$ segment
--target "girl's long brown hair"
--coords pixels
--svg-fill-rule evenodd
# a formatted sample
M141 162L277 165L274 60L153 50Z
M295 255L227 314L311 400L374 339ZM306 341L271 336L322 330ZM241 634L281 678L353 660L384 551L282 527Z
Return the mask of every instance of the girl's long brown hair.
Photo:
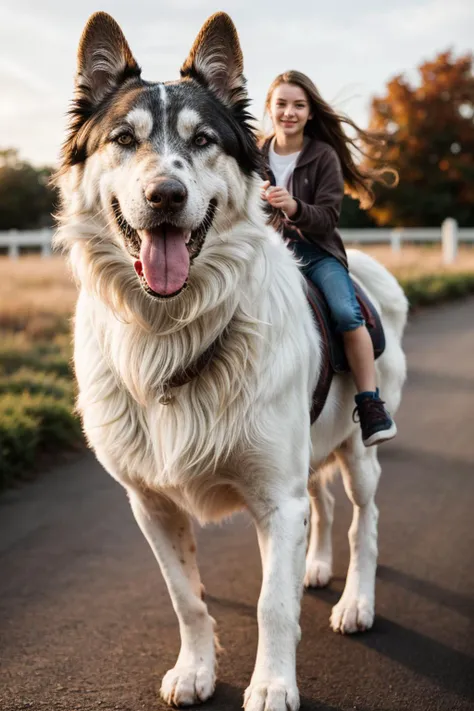
M360 128L349 118L343 115L336 113L330 105L324 101L312 80L300 71L290 70L277 76L269 88L265 103L266 112L269 110L273 92L280 84L290 84L298 86L305 92L310 104L310 112L313 116L308 121L305 127L305 134L325 142L332 146L338 155L341 165L347 193L359 199L362 208L369 208L374 203L373 183L378 182L384 185L393 187L398 181L398 176L395 170L381 165L378 158L370 154L370 161L375 167L357 165L354 159L354 151L364 157L368 157L366 150L371 146L382 147L385 143L383 135L366 131ZM355 139L350 137L344 132L344 124L351 127L356 133Z

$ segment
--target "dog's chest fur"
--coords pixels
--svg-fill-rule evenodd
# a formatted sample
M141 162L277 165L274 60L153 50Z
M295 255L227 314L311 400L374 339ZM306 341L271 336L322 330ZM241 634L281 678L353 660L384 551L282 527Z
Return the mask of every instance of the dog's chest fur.
M262 419L278 399L275 376L281 384L282 396L288 379L292 379L296 370L300 371L300 401L308 397L307 374L307 366L301 370L301 354L294 353L288 361L275 358L273 339L274 327L267 330L260 324L256 335L237 308L229 333L216 355L200 376L173 391L174 398L169 405L160 405L160 397L174 358L188 363L192 339L176 334L165 336L147 332L138 325L122 323L98 300L82 291L76 312L75 363L79 387L78 406L88 438L103 464L126 486L141 484L150 488L164 490L179 487L181 498L185 488L192 499L192 486L199 480L199 497L210 486L232 487L234 476L238 479L251 452L258 449L258 456L263 466L266 448L262 443ZM285 329L289 350L293 339L291 331ZM290 399L299 395L295 390ZM270 392L272 403L267 402Z

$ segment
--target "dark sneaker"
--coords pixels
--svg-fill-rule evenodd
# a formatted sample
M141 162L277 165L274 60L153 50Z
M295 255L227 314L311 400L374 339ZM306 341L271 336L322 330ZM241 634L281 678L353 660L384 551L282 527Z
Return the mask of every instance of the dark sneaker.
M356 396L356 406L353 412L353 422L360 422L363 442L366 447L376 445L395 437L397 433L397 428L389 413L385 410L384 403L379 396L379 390L375 393L361 393Z

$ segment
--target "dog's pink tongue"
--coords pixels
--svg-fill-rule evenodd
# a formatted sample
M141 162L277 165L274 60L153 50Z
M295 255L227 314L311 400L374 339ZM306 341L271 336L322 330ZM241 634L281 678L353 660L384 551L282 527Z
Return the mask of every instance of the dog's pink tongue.
M175 228L161 229L140 231L141 243L140 260L134 264L139 276L142 268L146 280L150 288L159 295L171 295L179 291L184 285L188 277L190 264L189 253L186 244L186 233Z

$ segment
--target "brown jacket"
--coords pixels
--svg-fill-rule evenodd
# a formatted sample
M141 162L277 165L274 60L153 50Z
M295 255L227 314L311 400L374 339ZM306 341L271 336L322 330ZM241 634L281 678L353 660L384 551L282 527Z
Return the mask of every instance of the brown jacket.
M325 142L312 138L305 145L299 157L293 173L292 186L292 194L298 204L298 209L294 216L288 220L288 225L297 227L305 241L313 243L338 259L348 269L347 255L339 232L337 228L344 191L344 184L340 162L334 149ZM266 160L269 179L275 183L269 167L268 155L271 137L263 143L262 151Z

